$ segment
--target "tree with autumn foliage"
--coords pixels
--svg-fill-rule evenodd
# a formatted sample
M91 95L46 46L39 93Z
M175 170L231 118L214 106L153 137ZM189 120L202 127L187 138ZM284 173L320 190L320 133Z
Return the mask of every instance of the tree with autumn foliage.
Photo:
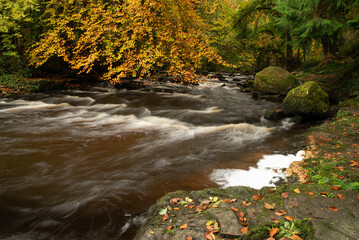
M41 40L34 45L30 52L31 61L35 66L40 66L54 56L60 57L74 69L81 73L88 73L101 66L104 70L103 78L108 80L119 81L123 78L134 77L150 77L159 72L165 71L168 75L178 76L188 81L194 80L196 70L200 67L203 57L212 61L221 62L221 58L207 44L208 39L203 33L207 26L198 13L199 8L203 6L200 1L192 0L175 1L171 0L77 0L50 0L46 8L43 18L46 25L46 30L42 35Z

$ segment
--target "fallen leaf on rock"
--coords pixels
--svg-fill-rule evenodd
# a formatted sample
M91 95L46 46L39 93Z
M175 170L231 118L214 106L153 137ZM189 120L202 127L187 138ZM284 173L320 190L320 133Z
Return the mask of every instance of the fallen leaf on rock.
M172 224L171 226L168 226L167 229L168 231L172 229L173 228Z
M251 206L252 204L252 203L244 201L242 202L242 206Z
M313 196L311 195L314 195L314 193L310 191L306 194Z
M163 215L167 213L168 209L166 208L162 209L159 211L160 216L161 215Z
M339 209L337 207L333 206L334 207L328 207L328 209L334 212L337 212Z
M346 199L345 198L343 195L339 194L337 195L340 200Z
M291 237L292 240L302 240L302 238L301 238L297 235L293 234Z
M270 237L272 237L279 232L279 228L272 228L270 231Z
M286 214L288 214L284 211L285 212L280 211L276 211L274 214L278 216L282 216Z
M280 195L284 198L288 198L288 193L286 192L284 192Z
M248 227L245 227L241 229L241 231L244 235L245 234L248 232Z
M190 236L185 238L187 239L185 240L192 240L194 239Z
M272 204L265 203L265 208L269 210L274 210L275 206L275 204L271 205Z
M287 220L292 221L293 223L294 220L295 219L289 216L288 216L283 217Z
M179 203L177 202L184 200L181 198L174 198L170 200L170 203L175 204Z
M169 218L168 214L167 213L163 215L162 220L163 221L167 221Z
M300 190L298 188L293 191L296 192L298 194L300 194Z
M231 209L236 212L240 211L236 208L234 207L233 207Z
M263 195L261 194L256 195L252 196L253 199L257 201L262 200L263 199Z
M189 225L185 224L181 226L180 227L181 231L182 230L187 228L188 226Z
M239 216L242 218L243 218L245 214L243 213L245 212L238 212Z

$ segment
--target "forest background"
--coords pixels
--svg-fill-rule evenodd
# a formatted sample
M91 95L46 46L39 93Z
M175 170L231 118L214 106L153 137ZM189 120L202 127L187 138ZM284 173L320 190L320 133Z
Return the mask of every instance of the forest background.
M68 76L103 79L115 82L131 78L150 78L155 80L164 75L179 77L183 82L194 82L199 74L210 71L233 71L252 74L270 65L282 66L290 71L297 71L303 75L314 74L319 75L316 80L326 82L330 81L334 85L350 91L349 95L357 98L359 85L359 0L185 0L180 1L168 0L7 0L0 0L0 83L4 89L15 82L24 82L24 79L42 76L46 73L62 74L66 72Z

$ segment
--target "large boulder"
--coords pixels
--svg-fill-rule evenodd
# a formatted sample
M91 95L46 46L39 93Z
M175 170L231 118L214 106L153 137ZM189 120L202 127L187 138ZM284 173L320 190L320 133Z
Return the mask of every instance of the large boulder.
M260 72L256 74L254 81L254 87L256 91L263 95L268 94L277 94L285 96L290 90L298 86L299 84L296 78L290 73L284 69L278 67L272 66L266 68Z
M291 90L287 95L283 102L283 108L286 114L297 115L307 115L311 116L320 117L328 113L329 111L329 96L316 82L310 81L296 88Z

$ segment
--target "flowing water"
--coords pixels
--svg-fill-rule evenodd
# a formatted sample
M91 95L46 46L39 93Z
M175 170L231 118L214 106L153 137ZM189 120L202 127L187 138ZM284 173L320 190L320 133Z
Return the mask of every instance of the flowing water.
M187 87L186 93L161 93L138 91L66 91L49 94L37 94L18 99L0 99L0 239L131 239L143 220L144 214L157 198L170 191L179 190L194 190L218 186L214 179L220 169L247 169L255 166L264 154L284 153L296 149L296 136L304 126L292 126L289 120L278 122L265 121L262 117L266 110L279 104L261 100L255 100L248 94L240 92L236 87L213 81L199 86Z

